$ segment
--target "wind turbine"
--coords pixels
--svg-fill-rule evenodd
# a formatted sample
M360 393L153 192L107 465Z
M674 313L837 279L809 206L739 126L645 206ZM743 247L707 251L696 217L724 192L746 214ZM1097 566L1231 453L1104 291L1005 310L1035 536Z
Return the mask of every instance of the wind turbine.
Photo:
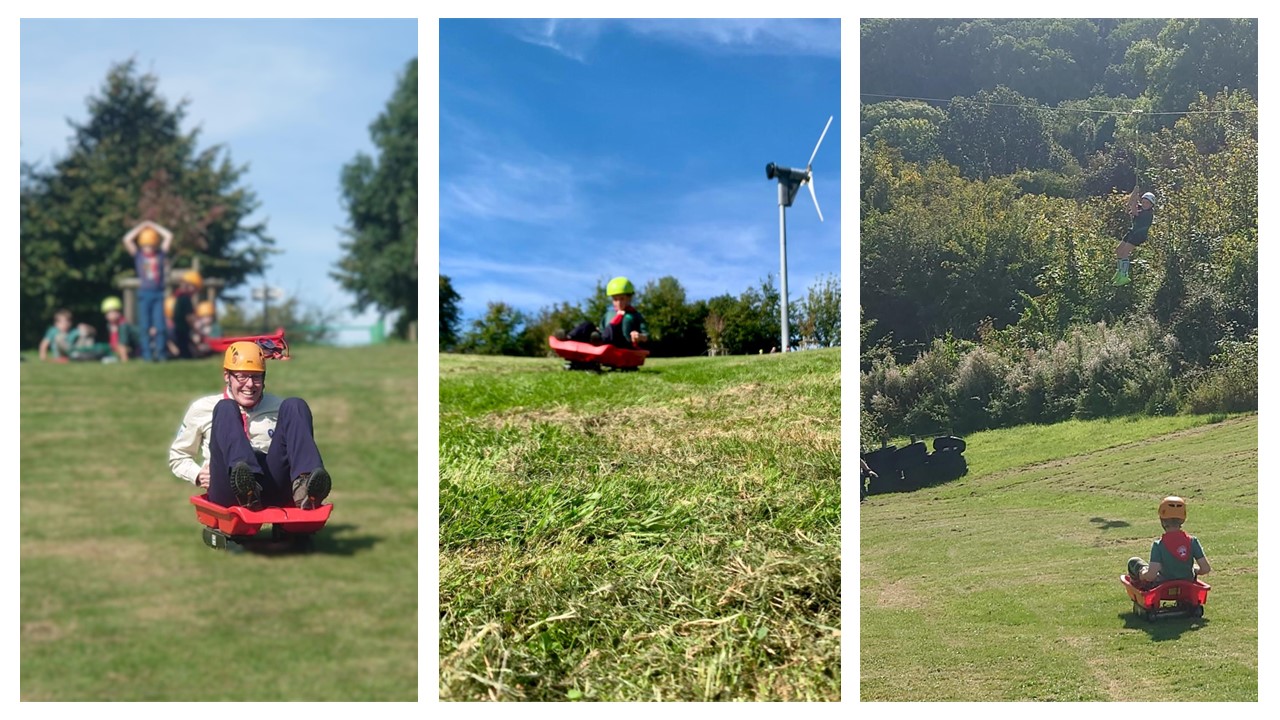
M766 175L769 180L777 178L780 228L781 278L781 334L782 350L785 354L789 349L789 330L786 245L786 208L791 206L800 185L807 185L819 217L820 222L824 222L814 189L812 167L813 160L833 119L832 115L823 130L805 169L798 170L780 166L773 163L766 164Z

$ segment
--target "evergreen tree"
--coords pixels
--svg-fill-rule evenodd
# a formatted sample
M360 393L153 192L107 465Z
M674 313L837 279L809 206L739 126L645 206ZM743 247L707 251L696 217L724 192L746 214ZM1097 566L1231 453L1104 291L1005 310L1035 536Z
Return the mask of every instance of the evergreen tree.
M115 281L134 275L133 260L120 244L123 234L143 219L158 222L174 232L171 260L174 267L187 267L198 257L205 276L222 278L229 289L241 285L247 275L261 273L273 244L262 223L250 224L245 220L259 207L254 192L239 183L245 168L234 166L221 145L198 150L198 130L182 132L187 101L170 106L158 92L158 79L151 74L139 75L132 60L111 66L101 90L87 99L89 118L82 124L70 122L73 133L67 155L45 167L25 165L21 168L20 209L20 333L23 346L37 345L56 308L67 307L81 320L100 319L99 305L104 297L121 293Z

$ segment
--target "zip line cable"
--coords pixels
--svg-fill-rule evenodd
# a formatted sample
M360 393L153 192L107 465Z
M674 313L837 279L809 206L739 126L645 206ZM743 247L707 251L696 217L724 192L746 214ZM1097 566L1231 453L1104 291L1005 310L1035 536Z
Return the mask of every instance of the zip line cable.
M1135 109L1125 111L1109 110L1101 110L1082 108L1055 108L1046 106L995 102L974 100L969 98L962 98L973 102L991 106L1008 107L1042 111L1047 112L1071 112L1110 115L1130 115L1134 114L1149 115L1180 115L1258 113L1257 109L1244 110L1150 111ZM951 104L955 99L947 99L868 93L860 93L860 97L871 97L892 99L911 100Z

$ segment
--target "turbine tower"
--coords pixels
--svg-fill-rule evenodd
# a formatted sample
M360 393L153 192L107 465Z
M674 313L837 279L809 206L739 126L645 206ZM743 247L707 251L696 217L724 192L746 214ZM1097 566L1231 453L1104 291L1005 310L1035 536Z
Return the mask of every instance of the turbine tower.
M800 170L779 166L774 163L766 164L766 179L777 179L779 183L778 187L781 269L781 342L783 353L789 351L789 326L786 245L786 208L791 206L800 185L807 185L817 211L820 222L824 222L814 189L812 167L813 160L833 119L832 115L823 130L805 169Z

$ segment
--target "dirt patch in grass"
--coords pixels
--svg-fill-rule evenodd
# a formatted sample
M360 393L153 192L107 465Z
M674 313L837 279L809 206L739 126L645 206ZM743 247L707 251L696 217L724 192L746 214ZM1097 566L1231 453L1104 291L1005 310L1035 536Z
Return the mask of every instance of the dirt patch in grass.
M76 628L74 621L66 624L45 620L21 623L21 643L31 643L36 644L41 643L56 642L74 633Z
M904 579L900 579L881 588L877 595L876 602L878 607L889 609L905 610L915 610L924 609L928 604L924 595Z

